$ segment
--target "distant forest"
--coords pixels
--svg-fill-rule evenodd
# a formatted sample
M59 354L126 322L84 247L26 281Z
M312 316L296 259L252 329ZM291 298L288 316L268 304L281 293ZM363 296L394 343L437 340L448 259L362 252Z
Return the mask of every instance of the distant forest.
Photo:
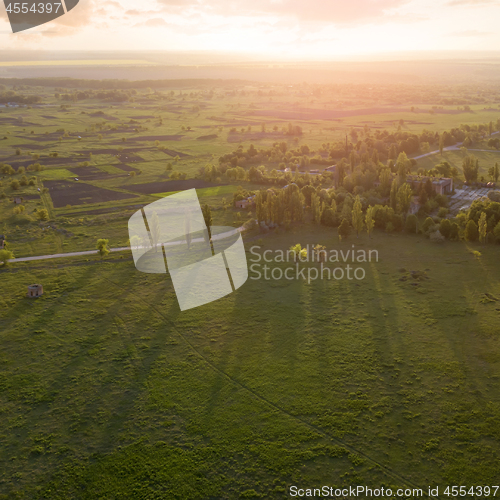
M144 80L134 81L118 79L95 80L91 79L78 79L62 77L50 77L44 78L40 77L38 78L0 78L0 84L14 86L23 86L27 85L31 86L54 87L77 88L110 89L162 88L168 88L212 86L223 86L244 85L254 83L249 81L236 79L229 80L219 79L181 79L171 80L167 79L159 80Z

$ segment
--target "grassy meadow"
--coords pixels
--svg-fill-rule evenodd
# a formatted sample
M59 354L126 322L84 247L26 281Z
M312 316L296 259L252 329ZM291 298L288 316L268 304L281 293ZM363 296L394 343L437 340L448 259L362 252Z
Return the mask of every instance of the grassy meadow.
M499 352L500 276L495 247L488 247L476 258L466 244L448 243L438 246L419 236L390 236L376 232L374 239L353 237L340 243L332 230L296 230L263 239L261 250L286 249L295 242L326 245L328 249L378 249L379 261L363 264L367 278L353 281L256 280L251 277L240 290L213 303L181 313L169 277L137 273L128 251L105 258L74 258L45 263L20 263L0 271L2 340L0 388L1 407L0 490L4 498L180 498L284 498L290 484L309 486L359 484L418 487L449 484L488 484L497 481L500 356ZM45 296L31 301L24 297L27 283L43 282Z
M15 263L0 267L0 500L23 499L287 499L290 486L310 487L356 485L421 488L430 486L496 484L500 457L500 271L497 245L446 241L438 245L421 234L375 232L373 238L351 236L339 242L337 229L312 224L307 216L305 223L269 232L249 231L243 235L249 265L253 264L252 246L259 245L258 252L289 249L294 244L324 245L329 249L378 250L379 261L355 264L365 270L364 280L257 280L254 273L236 293L181 314L170 276L138 273L129 251L114 252L101 260L97 255ZM178 174L195 183L200 202L212 208L213 224L238 227L255 214L232 207L233 195L241 184L246 190L268 189L251 182L228 179L202 180L199 169L239 147L267 148L283 140L290 149L306 144L317 151L324 143L342 140L353 129L421 132L424 128L438 133L465 124L488 123L499 116L496 86L488 96L475 99L468 111L441 100L463 98L464 89L398 86L343 86L322 94L315 87L214 81L169 89L141 89L127 102L62 101L48 85L25 89L43 96L42 105L0 108L0 163L12 165L16 173L0 175L0 228L16 258L96 249L96 238L107 238L111 248L128 246L128 217L145 205L178 191ZM418 159L415 168L430 169L444 159L461 171L462 153L459 149ZM485 175L500 157L484 140L476 145L492 151L472 151L480 161L479 175ZM34 301L24 297L29 283L43 283L44 295ZM303 135L291 138L280 131L290 123L302 126ZM10 183L25 176L34 182L14 190ZM22 196L24 211L19 214L13 198ZM18 171L38 162L44 170ZM43 208L49 213L46 222L36 217ZM268 160L267 171L279 166ZM291 264L277 263L282 270Z

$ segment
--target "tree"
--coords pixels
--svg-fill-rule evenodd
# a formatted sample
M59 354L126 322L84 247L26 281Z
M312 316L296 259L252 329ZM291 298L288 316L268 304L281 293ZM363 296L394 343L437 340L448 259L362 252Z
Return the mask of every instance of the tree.
M213 220L212 217L211 210L208 204L206 204L202 207L202 211L205 223L207 227L208 231L209 238L211 238L211 231L210 226L211 228Z
M425 232L429 231L434 225L435 225L433 220L431 217L427 217L422 225L422 230Z
M487 226L486 212L482 212L480 217L479 220L479 239L482 244L484 244L486 240Z
M409 214L406 219L405 224L405 230L408 232L418 233L418 219L415 214Z
M359 233L363 230L363 217L361 201L359 195L357 195L353 206L352 215L352 225L356 231L357 237L359 237Z
M380 187L382 195L385 196L389 195L391 187L391 171L389 168L385 168L380 171L379 181L380 179Z
M494 237L495 235L495 240L498 242L500 242L500 222L498 222L498 223L495 227L493 231Z
M348 237L350 233L350 227L349 223L347 219L343 219L338 229L339 239L344 239Z
M442 235L447 239L451 238L450 237L451 231L451 223L449 219L442 219L440 223L439 230Z
M374 209L375 208L370 205L367 209L366 213L365 222L369 238L372 238L371 234L372 234L375 222L374 217Z
M397 202L398 184L397 179L394 179L391 185L390 196L390 204L391 208L395 211L397 210Z
M399 189L397 193L397 204L400 211L405 217L411 205L412 197L412 191L411 187L408 183L404 183Z
M3 265L7 265L8 261L14 258L14 256L12 252L6 249L1 249L0 252L0 264Z
M17 180L15 179L11 181L10 186L12 190L18 190L20 187L20 182Z
M397 146L394 144L392 144L389 149L388 154L388 158L391 159L396 159L397 153Z
M319 224L321 220L322 213L324 208L324 204L316 193L312 193L311 196L311 209L313 217L314 222L318 223Z
M451 240L458 240L459 238L459 227L457 223L456 222L452 222L454 223L451 223L449 238Z
M492 180L492 181L497 182L500 176L500 170L497 162L496 162L494 167L491 167L488 172L489 175Z
M36 214L37 218L42 221L45 221L49 219L49 215L47 210L45 209L41 209L36 212Z
M477 181L479 168L478 160L472 155L468 155L463 158L462 165L463 172L466 182L473 182Z
M97 248L99 255L100 253L101 258L107 256L110 252L108 245L109 241L108 239L98 239L96 248Z
M398 156L396 163L396 166L398 174L399 180L399 184L401 184L405 183L408 169L410 162L405 152L401 152Z
M442 156L444 147L444 134L441 134L439 140L439 148L441 156Z
M477 241L479 235L478 228L477 224L473 220L469 220L467 223L465 230L465 239L468 241Z
M307 248L302 248L300 243L290 247L290 251L292 251L294 255L294 259L299 258L299 259L303 259L307 258Z

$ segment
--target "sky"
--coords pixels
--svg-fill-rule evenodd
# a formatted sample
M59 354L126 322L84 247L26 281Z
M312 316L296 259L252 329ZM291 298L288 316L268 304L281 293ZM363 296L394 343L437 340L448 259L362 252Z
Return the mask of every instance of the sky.
M139 2L132 0L81 0L74 9L58 19L27 31L13 34L9 26L4 5L0 2L0 45L1 49L44 50L110 50L215 51L254 54L272 58L322 60L383 53L415 51L496 51L500 46L500 0L146 0Z

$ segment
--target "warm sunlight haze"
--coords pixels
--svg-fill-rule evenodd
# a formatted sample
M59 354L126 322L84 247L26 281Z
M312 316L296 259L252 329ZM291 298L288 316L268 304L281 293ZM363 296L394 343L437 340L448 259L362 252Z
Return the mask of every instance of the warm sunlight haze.
M234 2L227 0L190 0L135 2L131 0L113 0L106 2L83 0L75 10L49 24L12 36L4 10L0 9L0 45L3 49L68 50L121 50L130 51L145 50L242 52L268 58L305 59L312 60L408 51L492 51L500 46L500 33L498 29L500 6L497 0L351 0L318 0L311 2L295 0L245 0Z

